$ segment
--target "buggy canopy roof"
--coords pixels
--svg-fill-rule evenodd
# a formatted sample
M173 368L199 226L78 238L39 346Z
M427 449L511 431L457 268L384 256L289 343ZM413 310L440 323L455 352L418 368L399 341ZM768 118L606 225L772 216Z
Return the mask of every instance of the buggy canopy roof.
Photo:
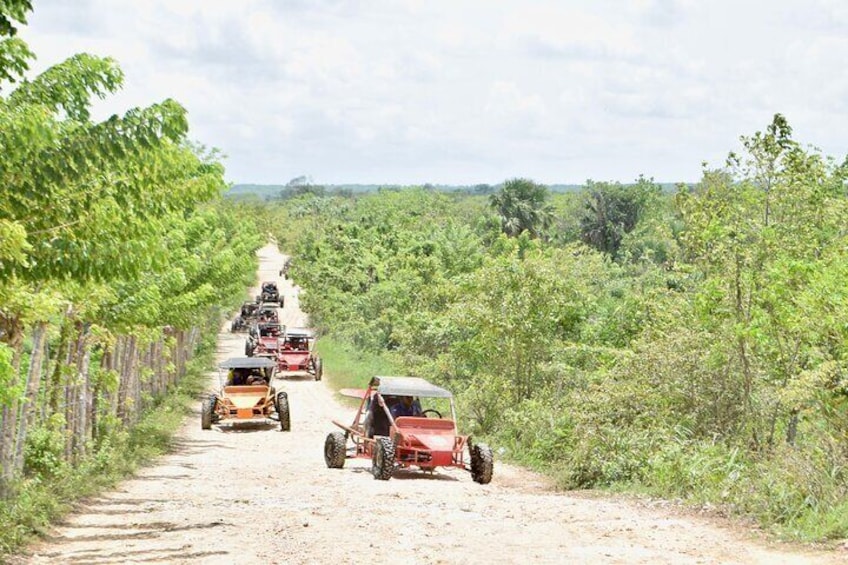
M240 368L246 368L250 369L275 367L276 363L272 360L264 357L243 357L239 358L231 358L219 364L219 367L223 369Z
M452 398L451 392L445 389L432 384L422 378L414 377L378 376L374 378L380 382L376 389L381 395L398 396L416 396L428 398Z
M310 337L314 337L314 333L312 330L305 328L286 328L286 337L304 337L308 338Z

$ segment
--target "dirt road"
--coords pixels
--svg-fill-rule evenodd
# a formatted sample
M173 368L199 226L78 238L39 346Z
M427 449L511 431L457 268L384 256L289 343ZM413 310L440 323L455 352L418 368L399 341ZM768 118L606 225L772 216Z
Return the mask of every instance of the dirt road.
M306 380L276 380L276 389L288 391L292 416L292 432L282 432L275 426L250 429L201 431L199 409L181 428L176 450L119 487L91 501L54 531L52 538L29 549L29 555L15 562L27 563L345 563L846 563L846 553L816 553L754 541L741 526L728 526L645 503L552 493L541 479L525 471L496 462L493 483L481 487L467 473L452 470L430 476L401 472L387 482L373 480L367 460L349 460L341 471L325 468L322 447L333 418L352 419L353 410L339 406L326 383ZM306 325L298 306L297 289L277 276L283 258L274 246L260 250L260 280L279 280L286 302L280 320L288 325ZM221 331L217 355L219 360L242 355L244 336ZM210 390L217 375L210 375Z

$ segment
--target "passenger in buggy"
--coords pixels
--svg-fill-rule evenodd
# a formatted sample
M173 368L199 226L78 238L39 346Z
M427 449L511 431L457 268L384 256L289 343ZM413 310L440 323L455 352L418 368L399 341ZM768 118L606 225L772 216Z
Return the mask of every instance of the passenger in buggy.
M366 436L370 438L376 436L388 436L390 427L390 422L385 410L380 404L376 396L368 400L368 412L363 423L365 427ZM384 396L382 399L385 406L391 414L398 399L392 396Z
M256 368L252 369L248 368L233 368L228 371L227 387L228 386L261 385L267 385L268 382L261 369Z
M262 369L256 368L232 368L228 373L227 386L269 386L272 396L275 396L275 387L271 386L269 382L268 377L264 374Z

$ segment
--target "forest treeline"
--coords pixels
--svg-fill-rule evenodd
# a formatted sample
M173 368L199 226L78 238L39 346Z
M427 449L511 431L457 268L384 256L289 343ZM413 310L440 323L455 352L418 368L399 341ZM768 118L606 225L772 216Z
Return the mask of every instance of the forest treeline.
M238 219L220 198L226 187L217 154L187 142L186 110L171 99L95 122L90 115L91 102L119 90L124 76L114 60L78 53L33 78L22 79L33 54L15 33L32 7L27 0L15 0L0 6L0 356L0 553L10 550L61 512L61 506L136 458L133 453L161 431L154 425L138 431L143 415L177 388L205 335L216 335L223 309L231 308L255 278L255 251L265 240L247 218Z
M317 327L356 348L391 355L411 374L437 379L458 393L467 424L516 459L549 471L564 488L625 487L753 515L789 535L806 539L839 538L848 535L846 466L848 459L848 382L846 362L848 327L846 165L796 142L787 120L778 114L763 131L742 137L740 146L721 167L704 169L701 181L671 194L646 177L631 185L590 181L579 193L555 194L528 179L509 179L492 196L452 195L425 190L388 190L352 197L306 192L262 211L295 257L291 275L304 288L300 301Z

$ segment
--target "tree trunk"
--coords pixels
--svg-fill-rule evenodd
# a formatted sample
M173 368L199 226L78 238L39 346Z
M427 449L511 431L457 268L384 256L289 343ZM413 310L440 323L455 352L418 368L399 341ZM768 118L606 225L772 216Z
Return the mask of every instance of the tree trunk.
M74 461L78 461L85 455L87 446L87 438L88 416L91 405L89 368L90 364L90 351L88 341L88 324L82 324L78 325L79 334L77 344L75 388L76 393L75 400L75 424L73 430L73 440L72 453Z
M14 458L12 464L13 473L19 473L23 470L24 456L24 449L28 430L36 423L39 391L41 384L47 332L47 322L39 322L32 331L33 348L27 375L24 396L16 438Z
M10 405L3 407L0 423L0 464L2 464L2 476L0 476L0 494L5 494L7 486L14 476L15 469L14 462L16 450L15 445L17 434L20 399L16 398ZM15 318L10 322L6 324L7 328L11 327L8 343L13 348L12 369L15 376L15 385L20 377L20 367L23 350L23 329L20 321Z

